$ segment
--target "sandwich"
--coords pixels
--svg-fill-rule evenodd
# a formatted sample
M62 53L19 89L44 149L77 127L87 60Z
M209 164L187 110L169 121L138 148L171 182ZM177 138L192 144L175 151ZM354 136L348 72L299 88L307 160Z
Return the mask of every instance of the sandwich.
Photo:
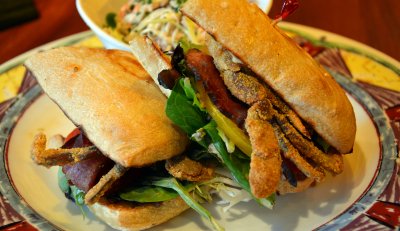
M165 222L191 207L213 222L213 218L198 202L208 197L209 186L215 182L214 168L208 160L206 164L199 158L193 161L196 148L190 145L186 134L165 115L164 110L167 100L148 74L131 54L125 51L70 47L63 47L35 54L24 63L36 78L43 90L60 108L77 127L66 138L62 137L51 148L48 144L48 137L41 132L34 137L31 153L32 159L36 164L48 167L59 166L59 173L58 177L60 189L79 206L87 206L100 219L112 227L121 230L142 230Z
M192 44L182 43L174 49L172 56L166 56L149 38L137 36L130 42L131 50L164 93L169 97L166 109L167 116L193 140L212 150L230 171L234 179L258 201L268 201L269 205L273 204L275 195L300 192L324 180L326 174L337 175L343 171L343 155L351 153L354 144L356 128L354 111L345 93L328 72L281 30L275 24L270 18L255 5L245 0L187 0L180 9L183 15L207 32L206 45L201 47ZM243 167L243 163L248 163L247 167Z

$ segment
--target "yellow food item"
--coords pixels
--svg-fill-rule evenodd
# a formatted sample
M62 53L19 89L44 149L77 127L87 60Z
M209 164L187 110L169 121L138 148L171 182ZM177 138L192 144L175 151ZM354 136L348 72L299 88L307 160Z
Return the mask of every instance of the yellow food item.
M13 68L8 71L1 74L0 75L0 84L1 88L0 95L0 102L7 100L16 96L20 87L22 83L25 72L25 67L21 65L17 66L18 67Z
M215 105L211 101L201 84L196 85L198 91L200 95L199 99L203 104L207 111L210 116L214 119L217 124L219 129L221 129L230 140L244 153L249 156L251 155L252 149L249 138L247 136L234 122L221 113Z
M388 68L362 55L357 54L341 50L341 54L344 60L352 74L354 79L358 81L364 82L387 89L396 91L400 91L400 79L398 75L394 72Z

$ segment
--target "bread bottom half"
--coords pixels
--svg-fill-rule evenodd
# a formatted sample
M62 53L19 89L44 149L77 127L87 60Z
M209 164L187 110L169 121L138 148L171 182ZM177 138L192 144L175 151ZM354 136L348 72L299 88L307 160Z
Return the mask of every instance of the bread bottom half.
M123 230L142 230L147 229L165 222L184 212L184 211L190 207L180 197L167 201L156 203L147 203L141 204L126 202L125 201L113 202L103 198L97 203L88 206L91 212L114 229Z

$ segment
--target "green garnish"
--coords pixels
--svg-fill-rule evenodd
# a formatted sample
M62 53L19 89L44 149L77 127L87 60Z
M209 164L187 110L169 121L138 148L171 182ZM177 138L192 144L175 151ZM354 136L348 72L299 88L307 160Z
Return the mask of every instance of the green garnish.
M58 181L58 185L61 190L63 193L68 195L73 199L75 203L80 209L84 218L86 215L83 209L83 207L85 204L85 199L84 201L85 196L85 192L74 186L69 185L68 180L62 170L61 166L58 170L58 175L57 173Z
M216 230L220 231L224 230L224 228L218 224L214 217L213 217L209 211L202 206L195 200L192 198L188 190L186 190L184 186L183 186L174 178L159 178L161 179L156 179L152 181L151 182L152 185L168 188L175 190L188 205L202 216L210 221L210 222Z
M57 179L58 177L58 185L62 192L65 193L70 194L70 188L67 178L66 179L64 172L63 174L61 166L58 170Z
M112 29L116 28L117 24L116 19L116 13L112 12L111 12L107 14L106 17L106 25L109 27L114 28Z
M190 41L187 37L182 37L179 41L179 45L181 46L184 51L185 54L188 50L193 49L204 50L206 49L204 45L195 44Z
M222 160L223 164L229 169L236 182L245 190L251 194L251 190L248 180L248 176L250 165L250 158L244 154L240 149L235 149L231 154L227 151L225 143L221 137L220 137L216 122L214 120L210 120L200 107L201 103L194 103L193 94L197 99L197 95L190 90L187 90L188 94L186 94L184 88L189 86L184 84L185 80L181 78L174 88L167 102L166 114L175 124L181 128L190 136L203 128L206 132L207 136L200 140L195 140L206 149L211 144L216 148L219 154L218 158ZM275 199L275 195L272 195L267 198L261 199L254 199L259 203L269 208L273 207Z
M123 200L141 202L141 203L152 202L160 202L170 200L175 198L179 196L179 194L175 191L167 188L154 186L149 185L151 186L144 186L132 189L126 192L120 194L120 196Z
M238 149L235 149L233 153L228 153L224 142L218 133L216 121L212 121L204 127L207 132L211 138L214 146L218 150L220 158L223 160L224 165L229 169L232 175L236 181L241 187L252 195L249 182L248 177L250 166L250 158L244 154ZM271 194L268 198L264 198L260 199L254 198L258 203L268 208L272 208L275 202L275 194Z
M179 81L179 83L183 89L185 93L185 94L188 99L193 101L193 105L200 109L202 111L204 111L203 107L202 107L200 102L196 94L196 92L192 86L189 78L181 78Z
M197 107L193 105L193 100L189 99L186 95L185 91L181 85L185 85L184 80L180 79L173 89L170 96L167 101L166 112L167 116L178 126L189 135L195 133L198 129L202 127L207 123L206 119L206 115Z
M75 186L71 186L71 188L70 186L71 192L76 204L80 206L81 206L85 205L85 195L84 191L81 190Z

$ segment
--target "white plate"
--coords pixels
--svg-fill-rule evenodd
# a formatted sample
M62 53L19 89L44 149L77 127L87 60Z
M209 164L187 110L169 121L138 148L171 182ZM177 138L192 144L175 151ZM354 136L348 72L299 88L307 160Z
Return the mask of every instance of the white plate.
M395 160L397 154L396 150L394 134L389 121L380 105L358 85L343 76L335 75L340 84L349 92L349 97L355 110L357 122L357 133L354 154L345 156L345 171L339 176L329 177L321 184L302 193L278 197L275 210L268 210L252 202L239 204L227 213L223 213L220 206L206 205L214 215L227 230L307 230L317 228L328 230L335 230L345 227L350 228L349 224L364 214L379 198L392 180L392 175L396 171ZM0 167L0 190L14 208L20 214L30 223L40 229L47 230L57 228L67 230L106 230L110 229L87 212L87 216L84 220L79 209L71 202L67 201L57 187L55 170L36 166L30 158L29 152L33 137L37 132L42 131L49 135L60 133L66 135L73 127L60 110L47 97L41 94L40 87L36 86L24 94L18 97L2 119L0 133L0 144L3 154L0 159L5 165ZM190 210L153 230L205 230L210 229L207 223L202 221L198 214ZM347 39L329 33L290 24L284 24L285 28L309 33L316 37L324 35L328 38L333 37L343 43L362 49L367 53L376 55L396 67L397 63L378 52ZM0 73L23 61L29 54L7 63L0 68ZM86 33L60 41L50 46L63 45L70 40L90 36Z
M330 177L323 183L303 193L278 197L275 209L271 211L251 202L239 204L227 213L223 213L218 206L213 212L224 227L228 230L264 230L273 229L278 227L283 230L304 230L310 228L316 228L330 220L350 207L365 191L372 181L377 170L380 156L379 140L373 123L366 112L359 104L352 100L353 105L355 109L358 128L354 153L345 157L345 169L344 173L334 178ZM27 203L45 219L60 228L70 230L102 230L106 227L90 219L83 220L80 210L70 202L66 200L62 192L58 189L56 168L48 169L35 165L30 158L29 153L34 135L40 131L48 135L59 134L67 135L74 127L60 110L48 97L43 95L33 102L21 115L11 134L6 154L6 159L8 163L8 172L16 190ZM161 229L173 230L177 229L188 230L201 229L206 228L195 212L190 211L185 213L167 224L159 227ZM371 134L367 137L361 134Z

